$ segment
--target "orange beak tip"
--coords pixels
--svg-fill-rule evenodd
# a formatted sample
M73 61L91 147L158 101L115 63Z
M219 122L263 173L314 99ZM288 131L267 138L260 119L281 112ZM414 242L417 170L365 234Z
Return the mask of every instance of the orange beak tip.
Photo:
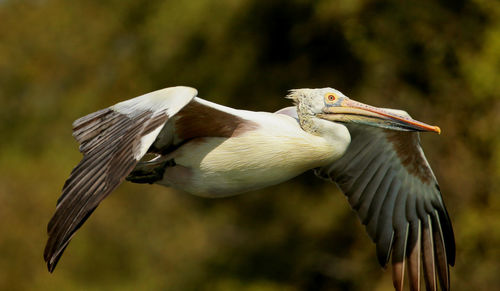
M441 134L441 130L439 126L434 126L434 129L436 133Z

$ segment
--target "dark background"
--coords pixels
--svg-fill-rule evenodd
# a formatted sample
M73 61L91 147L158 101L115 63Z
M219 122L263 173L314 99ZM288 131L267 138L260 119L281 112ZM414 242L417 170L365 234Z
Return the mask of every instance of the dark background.
M451 274L453 290L500 290L500 2L483 0L465 1L372 1L368 0L318 1L292 0L275 1L229 0L215 1L0 1L0 290L380 290L392 289L391 270L382 270L377 263L374 246L336 186L307 173L287 183L229 199L207 200L163 187L125 183L106 200L73 239L54 274L48 274L42 258L47 223L52 214L63 183L81 156L71 135L71 122L80 116L153 90L176 85L188 85L197 88L202 98L242 109L272 111L291 104L284 97L291 88L332 86L356 100L377 106L404 109L417 119L441 126L443 134L422 134L423 146L440 184L456 232L457 260Z

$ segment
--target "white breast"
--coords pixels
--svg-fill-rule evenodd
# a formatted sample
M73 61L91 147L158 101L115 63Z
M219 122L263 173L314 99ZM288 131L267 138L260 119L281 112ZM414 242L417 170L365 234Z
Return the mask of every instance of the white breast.
M247 132L240 136L228 138L204 138L188 142L172 154L177 166L166 170L163 180L158 183L182 189L197 195L208 197L217 197L228 196L276 184L294 177L307 170L324 165L339 157L345 150L348 144L336 143L318 136L312 135L302 130L295 119L284 115L260 112L251 112L254 116L249 116L261 126L257 129Z

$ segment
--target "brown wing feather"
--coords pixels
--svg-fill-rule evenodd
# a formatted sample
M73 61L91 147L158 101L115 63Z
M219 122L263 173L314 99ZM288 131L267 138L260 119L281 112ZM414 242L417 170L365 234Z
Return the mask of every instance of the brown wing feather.
M406 260L411 290L420 290L420 258L423 262L425 283L428 290L435 290L437 277L443 290L449 290L449 265L454 266L455 254L455 243L452 227L435 178L420 147L418 132L405 132L384 130L379 128L349 124L347 126L351 135L351 143L343 156L332 164L316 170L318 176L335 181L346 195L350 204L358 214L368 233L376 244L377 256L381 265L385 267L392 252L393 279L396 290L402 290Z
M107 108L78 119L74 124L74 136L80 144L80 150L85 156L74 169L64 185L62 194L58 200L56 211L48 225L48 232L49 236L44 253L44 258L47 263L49 271L53 271L58 261L73 235L86 220L102 200L114 190L134 168L138 161L133 154L137 152L142 137L167 121L167 114L163 112L154 112L147 110L133 117L123 114Z
M422 252L423 266L426 289L434 291L437 290L437 284L435 262L435 257L433 245L432 229L432 225L430 219L430 215L427 214L427 216L423 222L424 226L423 228L422 241L423 239Z
M408 274L410 286L410 291L420 291L420 272L421 266L420 262L421 252L421 222L419 221L416 223L410 223L410 235L408 243L408 248L411 249L407 252L408 270Z

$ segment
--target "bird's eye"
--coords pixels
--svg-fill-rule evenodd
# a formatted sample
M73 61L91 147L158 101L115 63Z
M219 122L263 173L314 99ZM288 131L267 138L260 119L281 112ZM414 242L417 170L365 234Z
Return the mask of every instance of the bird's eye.
M329 93L325 95L326 102L331 103L335 101L336 99L335 95L331 94L333 93Z

